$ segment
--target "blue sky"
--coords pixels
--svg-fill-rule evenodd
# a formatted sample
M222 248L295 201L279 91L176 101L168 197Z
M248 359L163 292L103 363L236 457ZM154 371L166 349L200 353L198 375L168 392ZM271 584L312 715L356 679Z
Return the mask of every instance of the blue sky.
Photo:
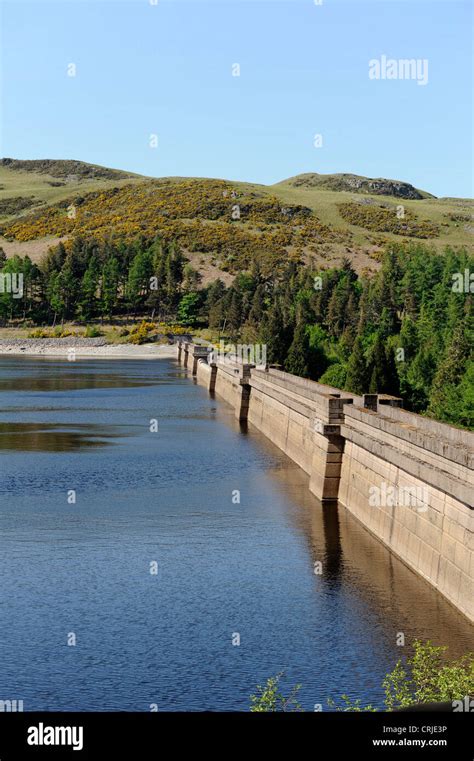
M269 183L303 172L352 172L369 176L402 179L441 196L472 196L472 35L470 3L449 0L347 2L324 0L320 7L311 0L247 0L211 2L172 0L118 2L114 0L68 0L24 2L3 0L2 7L2 155L17 158L72 158L156 176L178 175L215 177ZM384 55L396 59L428 59L428 82L425 87L412 80L370 80L368 74L370 60ZM158 134L158 148L149 147L151 134ZM313 147L314 135L322 134L322 147ZM240 77L232 77L232 64L240 64ZM67 76L69 63L76 65L76 77Z

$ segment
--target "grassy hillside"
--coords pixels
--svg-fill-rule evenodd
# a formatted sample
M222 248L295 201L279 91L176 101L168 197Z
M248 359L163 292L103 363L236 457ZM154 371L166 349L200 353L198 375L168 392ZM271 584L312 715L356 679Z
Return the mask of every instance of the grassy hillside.
M473 199L441 198L437 199L421 191L426 197L420 200L407 199L366 193L362 195L354 192L329 190L316 186L300 185L294 186L294 178L271 187L272 192L285 202L303 204L316 211L323 223L352 232L354 246L370 251L373 245L379 246L388 240L399 240L403 237L413 239L413 236L403 236L393 234L373 235L374 231L351 223L342 218L339 208L341 204L353 203L359 206L389 209L397 219L397 208L402 205L406 211L422 222L438 225L438 234L429 236L430 242L437 248L441 248L448 244L472 246L474 242L474 203Z
M10 219L24 210L14 207L15 199L28 198L35 207L53 204L78 194L86 194L92 191L144 180L141 176L75 161L46 160L30 161L19 161L5 158L0 160L0 219ZM7 201L10 208L6 209Z
M154 179L75 161L21 161L2 159L0 165L0 244L8 255L28 255L37 262L49 247L60 240L67 241L75 234L100 238L162 235L164 240L178 240L195 267L207 278L237 272L257 258L268 269L290 258L313 259L318 266L335 266L345 256L349 257L357 271L378 269L381 249L387 241L423 239L439 249L448 244L473 246L473 201L461 199L439 199L404 182L380 179L374 180L347 174L331 175L306 174L269 186L200 178L170 178Z
M326 175L315 173L304 173L278 183L299 188L316 188L337 191L349 191L364 194L383 195L415 200L435 197L425 191L420 190L408 183L397 180L390 180L383 178L369 178L358 175L346 173L330 174Z
M474 376L472 294L464 275L474 270L472 201L434 198L405 183L340 175L323 178L305 175L269 187L214 179L132 177L100 168L51 162L3 164L4 197L0 199L2 245L8 252L39 257L58 239L65 243L54 247L38 267L25 257L10 258L1 268L12 288L0 294L0 324L9 330L22 328L37 339L57 331L64 337L79 331L96 336L106 323L116 327L113 338L145 343L173 324L187 330L201 328L208 337L265 345L268 361L292 373L356 393L385 393L403 397L406 408L472 429ZM13 286L21 277L22 298L17 298ZM344 191L347 177L356 189ZM365 278L364 270L377 270Z

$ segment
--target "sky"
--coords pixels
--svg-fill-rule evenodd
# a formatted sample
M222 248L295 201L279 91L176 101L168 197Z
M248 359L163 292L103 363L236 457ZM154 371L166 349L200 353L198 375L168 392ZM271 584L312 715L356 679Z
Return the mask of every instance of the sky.
M431 0L374 0L367 2L332 0L259 0L127 0L58 0L54 2L3 0L1 32L1 155L21 159L76 159L153 176L186 176L217 177L269 184L303 172L345 172L407 181L438 196L473 197L472 11L470 2ZM370 78L369 63L383 59L416 59L428 77L405 78L396 66L397 78Z

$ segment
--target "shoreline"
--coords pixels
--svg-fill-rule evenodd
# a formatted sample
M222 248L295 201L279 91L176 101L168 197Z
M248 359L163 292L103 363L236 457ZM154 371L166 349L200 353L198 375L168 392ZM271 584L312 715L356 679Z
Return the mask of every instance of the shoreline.
M102 340L70 337L72 339L20 339L0 340L0 357L7 356L23 356L52 357L63 358L70 361L69 357L73 354L75 358L120 359L145 359L176 358L176 347L172 345L148 343L139 345L127 344L107 344Z

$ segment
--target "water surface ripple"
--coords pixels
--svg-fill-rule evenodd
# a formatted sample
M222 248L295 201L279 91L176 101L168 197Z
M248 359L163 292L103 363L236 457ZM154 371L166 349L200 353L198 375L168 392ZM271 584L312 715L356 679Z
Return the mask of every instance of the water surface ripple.
M25 710L148 710L154 702L160 710L246 710L255 685L284 670L284 688L302 683L301 702L308 711L343 693L381 705L381 680L403 651L396 644L397 632L404 632L408 643L417 637L449 645L453 657L473 648L472 628L445 600L389 553L342 508L325 508L309 493L307 477L257 431L241 432L231 409L196 385L171 361L33 359L6 357L0 359L0 699L23 699ZM150 419L158 419L158 433L149 433ZM322 561L323 575L314 575L314 562ZM68 491L76 490L76 504L68 504ZM76 647L66 645L69 633L76 635ZM240 490L240 505L232 501L233 490ZM240 647L231 644L234 633L240 634ZM150 574L150 562L158 563L158 574Z

